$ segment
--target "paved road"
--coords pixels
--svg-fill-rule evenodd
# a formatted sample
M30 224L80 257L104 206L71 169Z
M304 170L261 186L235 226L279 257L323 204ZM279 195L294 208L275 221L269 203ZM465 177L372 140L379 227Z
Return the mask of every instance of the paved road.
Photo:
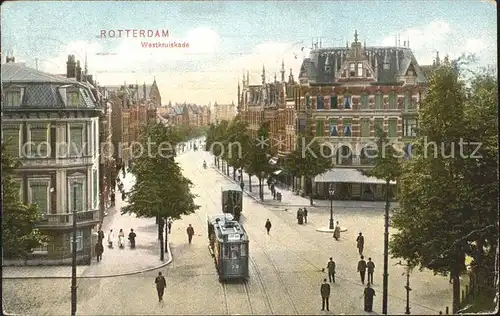
M301 226L296 224L294 213L279 207L265 206L249 198L244 198L243 221L249 234L251 259L250 280L246 286L239 284L222 285L218 281L213 262L207 248L206 225L206 215L220 212L220 186L229 181L213 169L202 169L202 159L210 161L205 152L190 152L178 157L185 173L195 184L194 192L199 195L197 201L201 208L197 213L175 222L170 236L173 258L173 263L162 270L168 279L164 305L157 303L153 281L156 271L125 277L80 280L79 285L78 315L161 314L297 314L329 314L320 310L319 286L326 275L321 271L330 256L334 257L337 263L337 283L332 285L331 314L363 314L362 285L356 272L357 255L355 245L355 237L360 230L365 236L365 254L372 257L376 265L375 280L376 299L374 305L375 314L381 313L382 277L383 213L381 209L335 208L335 214L349 229L337 243L329 234L315 232L315 228L328 222L329 209L320 207L309 210L309 224ZM20 303L12 311L24 314L50 315L67 314L70 308L70 282L58 280L4 280L4 293L12 303L15 298ZM429 271L413 273L411 298L412 314L436 314L451 302L451 286L446 278L434 276ZM393 266L396 260L391 260L389 308L389 314L403 314L405 305L403 268ZM193 224L196 234L192 244L188 246L185 231L188 224ZM268 217L273 223L270 237L265 234L264 223Z

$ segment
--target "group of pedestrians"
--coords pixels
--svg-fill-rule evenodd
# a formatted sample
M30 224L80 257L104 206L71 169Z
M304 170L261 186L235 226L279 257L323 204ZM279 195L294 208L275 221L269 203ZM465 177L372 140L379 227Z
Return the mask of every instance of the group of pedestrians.
M103 240L106 238L101 226L98 231L98 238L97 242L95 246L95 250L97 261L98 262L102 260L102 255L104 251ZM135 248L135 244L136 234L132 228L128 234L128 238L130 242L130 246L133 250ZM124 240L125 234L121 228L118 235L118 244L120 248L124 248L125 244ZM114 236L113 229L111 229L108 234L107 240L108 242L108 246L111 250L113 247Z
M360 232L356 240L358 252L360 256L357 267L357 271L360 275L361 281L364 286L365 282L365 276L368 271L368 279L363 293L364 299L364 310L367 312L373 312L373 299L375 295L375 290L371 286L374 282L373 277L375 265L371 258L368 258L368 263L364 259L363 253L364 247L364 236ZM328 275L328 280L326 277L320 287L320 292L322 299L322 311L326 310L329 311L329 300L331 289L329 283L335 283L336 263L331 256L326 267L326 271ZM325 272L325 269L321 270ZM337 226L338 228L338 221Z

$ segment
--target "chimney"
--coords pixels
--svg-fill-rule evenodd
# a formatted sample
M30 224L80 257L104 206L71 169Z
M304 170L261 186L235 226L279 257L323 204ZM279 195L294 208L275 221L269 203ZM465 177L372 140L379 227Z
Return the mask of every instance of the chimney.
M6 63L15 63L15 57L13 56L7 56L6 59Z
M80 63L81 62L77 61L76 72L76 80L79 82L81 82L82 78L82 69L80 65Z
M94 85L93 78L93 76L91 75L87 75L86 78L87 82L93 85Z
M76 78L76 69L75 56L73 55L68 55L67 68L67 78Z

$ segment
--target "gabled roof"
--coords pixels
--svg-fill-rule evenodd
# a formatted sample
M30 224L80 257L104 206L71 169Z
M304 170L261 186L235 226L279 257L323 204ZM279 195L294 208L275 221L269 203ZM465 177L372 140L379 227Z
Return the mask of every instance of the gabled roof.
M45 73L35 69L27 67L22 63L6 63L1 66L1 77L2 82L15 82L22 83L26 82L31 83L72 83L77 81L73 80L56 75Z

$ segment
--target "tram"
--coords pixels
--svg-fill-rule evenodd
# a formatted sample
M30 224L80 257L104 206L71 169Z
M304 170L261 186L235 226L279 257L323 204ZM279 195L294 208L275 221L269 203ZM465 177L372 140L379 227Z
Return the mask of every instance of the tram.
M221 197L222 202L221 204L223 213L229 213L233 215L234 220L239 221L242 210L243 202L242 204L243 199L242 190L240 186L236 184L232 183L224 186L221 189Z
M209 249L214 259L215 265L221 282L232 279L246 280L249 276L249 242L247 233L241 224L234 220L232 214L220 214L216 215L208 216L207 221L208 229Z

